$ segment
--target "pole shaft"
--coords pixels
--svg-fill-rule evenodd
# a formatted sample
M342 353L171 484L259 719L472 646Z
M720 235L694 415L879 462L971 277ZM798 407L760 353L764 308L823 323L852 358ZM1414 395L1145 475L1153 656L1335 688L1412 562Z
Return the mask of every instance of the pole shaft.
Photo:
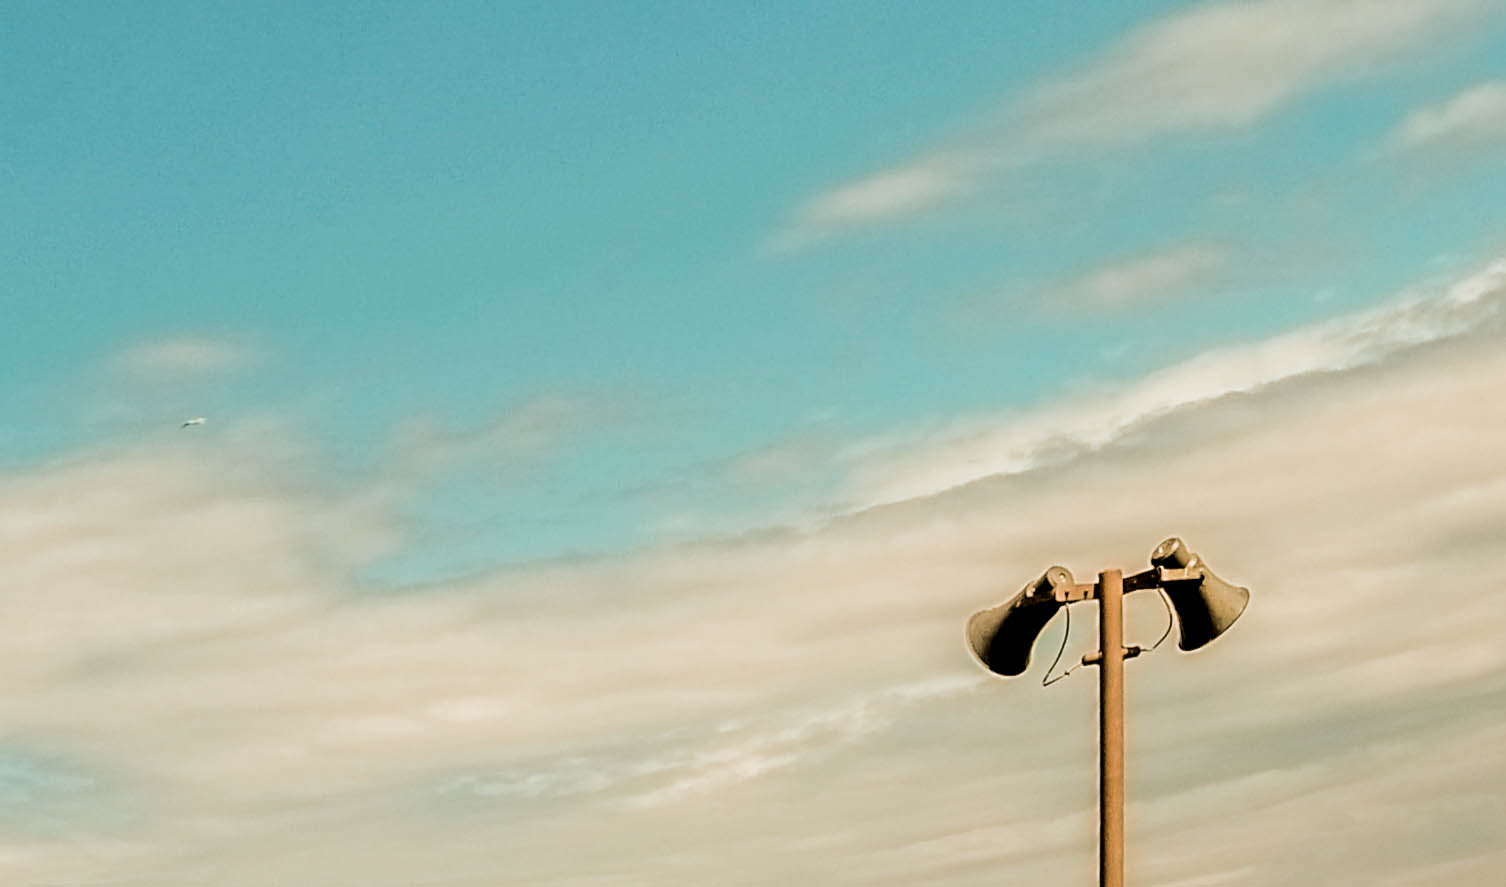
M1124 788L1123 583L1122 571L1116 569L1099 573L1099 609L1100 659L1099 664L1100 710L1100 887L1124 887Z

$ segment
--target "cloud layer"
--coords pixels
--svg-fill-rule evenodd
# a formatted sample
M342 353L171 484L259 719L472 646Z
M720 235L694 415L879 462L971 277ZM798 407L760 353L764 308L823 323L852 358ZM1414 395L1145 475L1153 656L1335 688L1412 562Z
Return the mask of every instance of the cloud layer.
M1254 589L1252 607L1227 638L1194 656L1163 649L1130 665L1130 873L1139 882L1200 884L1485 883L1506 859L1506 842L1490 816L1506 786L1506 613L1490 585L1506 538L1506 338L1487 312L1506 268L1493 268L1436 294L1198 363L1199 397L1157 398L1169 380L1122 392L1098 416L1135 416L1135 430L1008 473L984 470L810 530L513 571L416 593L371 595L349 581L354 569L391 545L392 518L381 501L321 491L261 441L89 455L0 481L0 560L7 564L0 688L8 702L0 792L40 792L43 829L20 803L0 809L0 873L5 880L123 884L768 884L1032 883L1090 878L1093 864L1093 680L1080 676L1051 687L985 680L962 650L963 621L1054 561L1085 575L1105 566L1139 567L1160 537L1178 532L1224 576ZM1155 599L1130 598L1131 640L1152 640L1165 623ZM1090 645L1092 618L1074 619L1069 657ZM1217 384L1219 367L1244 367L1244 385ZM1293 354L1326 373L1291 373Z

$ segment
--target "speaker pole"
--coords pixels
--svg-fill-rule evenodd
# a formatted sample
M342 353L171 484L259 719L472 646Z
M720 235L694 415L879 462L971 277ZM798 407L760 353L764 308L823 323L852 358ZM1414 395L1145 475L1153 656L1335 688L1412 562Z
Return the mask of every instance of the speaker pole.
M1098 656L1100 701L1100 844L1099 852L1100 887L1124 887L1124 761L1123 610L1123 572L1115 569L1101 572L1098 578L1100 652Z
M1094 584L1076 584L1067 568L1054 565L1005 604L972 614L964 634L971 654L992 673L1006 678L1025 672L1035 639L1057 609L1093 599L1098 601L1100 650L1084 655L1080 664L1099 666L1100 770L1100 836L1099 851L1100 887L1124 887L1124 661L1142 654L1140 646L1123 646L1123 597L1126 592L1157 590L1165 592L1181 626L1180 649L1197 650L1224 633L1238 619L1248 603L1249 590L1221 580L1176 536L1163 541L1151 554L1151 569L1125 577L1120 569L1100 571Z

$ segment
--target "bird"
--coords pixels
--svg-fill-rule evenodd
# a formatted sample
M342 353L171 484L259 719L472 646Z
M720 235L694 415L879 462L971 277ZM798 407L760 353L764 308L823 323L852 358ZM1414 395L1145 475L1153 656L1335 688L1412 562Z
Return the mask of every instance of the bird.
M179 428L187 428L191 426L199 426L204 425L208 420L204 417L197 417L186 420Z

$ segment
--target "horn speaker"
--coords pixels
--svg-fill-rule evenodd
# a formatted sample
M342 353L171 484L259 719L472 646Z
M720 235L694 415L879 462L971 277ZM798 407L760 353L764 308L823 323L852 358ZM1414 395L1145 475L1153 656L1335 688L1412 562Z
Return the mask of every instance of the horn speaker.
M1195 650L1214 640L1231 626L1245 610L1249 599L1249 589L1228 583L1213 573L1196 554L1190 552L1180 538L1172 537L1159 544L1150 557L1152 565L1160 568L1185 570L1189 577L1161 583L1177 616L1179 627L1179 648L1185 651Z
M991 671L1002 676L1017 676L1028 668L1032 648L1037 637L1064 603L1053 598L1056 587L1074 584L1073 575L1063 566L1052 566L1039 578L1029 583L1007 602L996 607L977 612L968 621L966 632L969 648L978 661Z

